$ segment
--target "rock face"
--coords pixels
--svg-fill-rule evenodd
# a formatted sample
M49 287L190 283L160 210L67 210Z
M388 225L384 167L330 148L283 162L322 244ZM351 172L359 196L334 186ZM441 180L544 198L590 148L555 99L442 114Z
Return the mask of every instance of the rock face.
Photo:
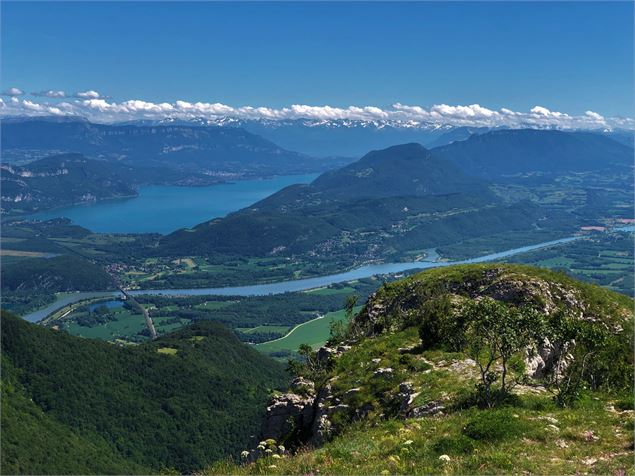
M348 410L348 405L342 404L339 398L333 397L331 384L327 383L316 392L314 382L298 376L291 384L289 392L274 397L269 403L261 434L262 439L271 439L285 443L289 442L293 445L306 443L316 446L322 445L332 434L335 428L331 420L332 416L339 412ZM323 365L329 365L344 352L352 347L345 345L341 345L336 348L324 347L320 348L317 353L317 360Z
M526 361L526 374L530 377L536 379L544 378L551 375L556 378L561 375L572 361L574 357L568 352L575 344L575 340L565 344L552 344L546 336L540 345L533 349L528 349Z
M292 393L286 393L273 399L267 408L266 418L263 426L262 435L264 439L273 439L277 441L285 441L290 438L296 437L310 429L313 421L314 413L313 407L314 397L310 396L302 396Z

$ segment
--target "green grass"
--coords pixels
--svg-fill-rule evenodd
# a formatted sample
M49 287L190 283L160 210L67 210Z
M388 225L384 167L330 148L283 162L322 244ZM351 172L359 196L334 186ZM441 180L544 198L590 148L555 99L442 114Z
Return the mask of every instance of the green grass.
M70 322L65 329L72 335L93 339L108 340L112 340L116 338L125 338L136 334L145 328L146 325L143 316L139 314L134 314L124 308L116 313L118 319L102 325L98 325L93 327L81 326L74 322Z
M236 328L235 330L241 332L245 334L263 333L270 332L285 333L289 330L289 326L266 325L262 325L252 328Z
M116 320L112 321L92 327L78 325L76 322L68 321L64 326L65 330L72 335L86 338L110 341L121 339L128 341L135 337L138 333L146 328L145 320L141 314L134 313L124 308L115 310ZM152 319L158 334L164 334L178 329L190 323L190 320L181 318L178 322L167 322L175 319L173 317L165 316L157 316Z
M238 465L228 462L218 463L207 470L205 474L360 474L367 475L396 474L634 474L632 452L629 448L632 441L633 414L618 414L608 411L601 405L584 406L566 410L550 408L537 411L531 407L531 398L526 398L517 407L501 410L465 410L446 416L425 418L417 420L388 420L372 426L361 423L353 425L345 434L316 450L301 450L297 454L279 459L263 458L252 464ZM547 428L548 422L540 417L556 418L558 431ZM591 430L598 440L586 439L584 433ZM444 462L440 455L447 455L450 461ZM481 438L470 438L470 434Z
M275 352L283 350L296 351L301 344L309 344L312 348L317 348L325 344L330 335L330 325L331 321L342 321L346 319L344 310L338 311L325 314L322 318L318 318L299 325L295 327L285 336L279 339L256 345L255 348L262 352L267 353ZM355 312L359 312L361 306L355 307Z
M161 348L157 348L157 353L168 355L176 355L178 351L179 350L174 348L168 347L159 347Z
M323 296L332 295L350 295L355 293L355 289L351 287L348 286L340 288L328 287L319 288L307 291L306 292L311 294L318 295L325 295Z

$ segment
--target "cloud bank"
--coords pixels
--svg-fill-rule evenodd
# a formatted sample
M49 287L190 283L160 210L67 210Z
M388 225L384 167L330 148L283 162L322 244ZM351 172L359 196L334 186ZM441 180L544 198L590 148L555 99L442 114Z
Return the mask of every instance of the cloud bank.
M536 106L527 111L516 111L506 108L495 110L477 104L467 105L451 105L441 104L428 107L396 103L387 108L372 106L353 106L345 107L298 105L280 108L246 106L236 107L219 103L178 101L157 103L137 99L115 102L93 90L68 94L63 91L49 90L32 93L34 100L17 97L24 93L16 87L2 93L10 97L9 101L0 99L0 114L5 116L14 115L35 116L39 115L82 116L92 121L105 123L131 120L206 119L213 122L230 119L237 120L269 120L274 121L304 119L319 122L338 120L351 121L372 121L382 123L396 123L408 127L449 125L453 126L522 127L570 129L611 129L618 128L635 129L634 118L607 117L590 110L580 115L571 115L563 112L553 111L543 106ZM39 98L51 99L52 101L39 101Z

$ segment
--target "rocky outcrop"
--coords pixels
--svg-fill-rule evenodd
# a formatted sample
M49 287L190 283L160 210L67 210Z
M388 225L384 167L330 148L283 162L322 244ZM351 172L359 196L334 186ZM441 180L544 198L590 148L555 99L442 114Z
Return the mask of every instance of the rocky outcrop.
M273 439L277 441L285 441L296 437L310 429L314 418L314 412L313 408L314 396L304 396L293 393L286 393L273 398L268 406L265 421L263 426L262 435L263 439Z
M569 352L575 344L575 340L564 344L552 343L545 337L541 343L537 346L527 350L526 365L526 374L530 377L536 379L542 379L546 377L558 378L563 373L573 360L573 355Z
M370 297L364 309L352 322L352 335L358 339L378 339L379 345L372 345L348 359L357 370L348 375L338 358L355 344L350 340L345 345L321 347L311 362L319 367L322 384L316 387L313 382L301 378L294 380L290 392L274 398L267 409L267 416L262 434L263 440L273 439L291 448L307 445L320 446L343 430L343 426L353 421L368 418L371 422L386 418L420 418L441 416L454 407L458 395L453 385L462 381L472 389L480 377L478 363L472 359L440 358L422 354L426 347L413 328L420 327L424 313L443 311L442 317L434 317L444 325L444 332L456 331L455 340L460 341L466 303L488 297L518 307L529 306L539 311L555 322L562 317L561 310L569 317L590 321L600 320L602 325L622 331L620 310L605 303L598 306L597 295L565 278L551 280L544 277L545 270L532 274L531 269L501 265L466 267L446 275L430 273L430 280L424 272L419 279L410 279L386 285ZM539 335L526 350L526 372L528 377L540 380L558 378L572 362L575 341L559 344ZM447 376L453 383L448 392L440 390L436 384ZM392 339L392 332L408 329L405 340ZM540 386L525 382L523 392ZM411 373L436 373L433 379ZM493 369L500 373L499 363ZM404 347L391 346L397 342Z
M460 303L466 299L476 299L488 297L514 305L529 305L548 315L562 309L582 319L592 321L597 320L579 289L562 282L524 273L502 265L496 265L467 275L462 279L446 279L440 286L432 286L424 279L399 282L393 286L400 286L398 292L380 290L371 295L366 305L355 319L353 327L360 335L371 336L387 331L393 331L408 325L415 325L422 305L427 300L444 295L450 297L458 312L461 308Z
M413 408L406 413L406 418L419 418L441 414L445 410L445 406L440 403L435 401L431 401L424 405Z
M332 434L335 428L332 422L332 416L339 412L348 411L348 405L343 404L340 399L333 396L331 384L327 383L316 391L314 382L298 376L291 384L289 392L273 397L267 407L267 411L261 434L262 440L271 439L284 443L288 443L292 446L306 443L317 446L323 444ZM340 345L334 348L326 346L321 348L317 351L316 357L318 364L326 368L332 364L337 357L351 348L347 345Z

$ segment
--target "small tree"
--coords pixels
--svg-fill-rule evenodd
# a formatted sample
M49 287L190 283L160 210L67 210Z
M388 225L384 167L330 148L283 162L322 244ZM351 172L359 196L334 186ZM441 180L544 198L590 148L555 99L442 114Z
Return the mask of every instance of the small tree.
M328 344L333 345L338 344L345 340L349 332L350 324L354 315L354 311L358 301L358 295L349 295L346 299L344 304L345 320L339 320L331 319L329 326L329 335Z
M609 387L625 388L629 386L632 373L632 365L624 365L620 358L624 355L632 356L630 345L626 344L625 349L615 345L617 341L606 328L595 323L581 320L562 312L549 326L549 338L559 349L556 360L549 373L546 377L547 386L553 391L556 404L563 407L572 405L580 396L585 387L598 388L603 380L609 380L616 369L629 376L626 380L618 377L618 381L623 381L621 385L609 385ZM625 343L629 341L624 339Z
M329 334L328 345L335 345L340 343L345 340L347 333L347 325L344 321L340 320L331 319L329 326Z
M509 392L508 377L509 366L511 358L531 344L534 337L540 330L542 319L540 314L529 308L513 308L490 298L485 298L477 302L471 302L467 307L463 315L466 323L465 339L468 353L476 362L479 368L481 381L477 388L488 408L493 406L492 386L498 380L499 375L494 368L499 361L502 367L500 392L505 393Z
M347 321L349 321L353 318L354 308L356 307L358 300L358 296L356 295L350 295L346 298L345 305L345 314Z

